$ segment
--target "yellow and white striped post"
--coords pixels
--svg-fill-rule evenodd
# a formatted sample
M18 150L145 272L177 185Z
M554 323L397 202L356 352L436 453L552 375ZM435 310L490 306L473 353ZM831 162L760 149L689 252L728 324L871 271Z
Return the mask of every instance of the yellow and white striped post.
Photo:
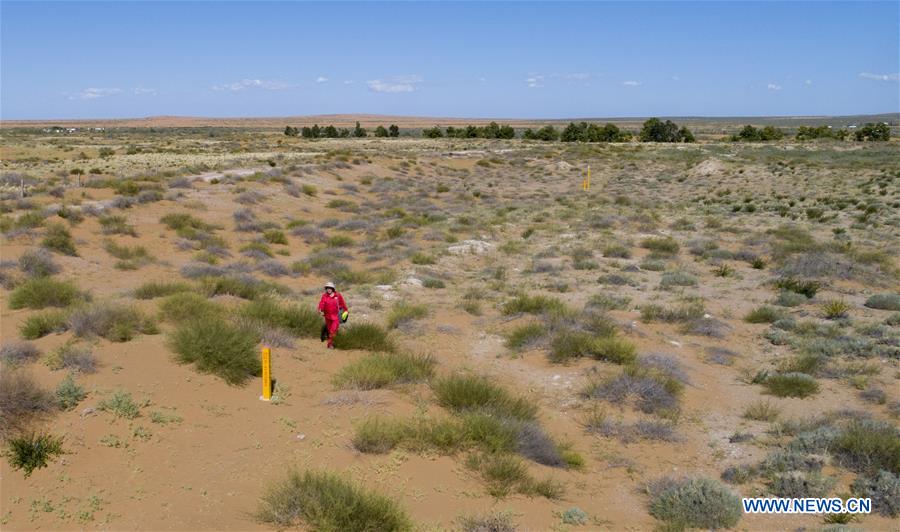
M261 353L262 371L262 395L260 396L260 400L265 401L270 401L272 394L271 365L271 351L269 346L264 346Z

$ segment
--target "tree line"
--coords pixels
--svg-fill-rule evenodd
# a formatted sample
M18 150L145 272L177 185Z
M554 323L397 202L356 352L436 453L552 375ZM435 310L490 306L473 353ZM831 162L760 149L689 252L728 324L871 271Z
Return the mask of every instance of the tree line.
M526 140L599 143L597 142L627 142L633 140L634 135L611 123L603 125L583 121L579 123L570 122L562 131L550 124L537 129L525 128L520 137ZM834 139L843 140L853 139L857 141L889 141L891 133L890 127L883 123L868 123L855 131L842 128L834 129L828 126L800 126L795 135L796 140ZM487 126L468 125L464 127L449 126L445 128L438 126L422 129L423 138L494 139L516 139L516 131L512 126L491 121ZM650 118L643 123L637 139L642 142L691 143L697 141L690 130L669 120ZM369 132L357 122L354 129L340 128L330 125L323 127L316 125L299 128L286 126L284 134L288 136L300 136L305 139L367 137ZM751 125L747 125L727 139L736 142L781 141L786 135L782 129L772 126L757 128ZM374 137L389 138L399 137L401 131L395 123L386 128L381 124L373 130Z

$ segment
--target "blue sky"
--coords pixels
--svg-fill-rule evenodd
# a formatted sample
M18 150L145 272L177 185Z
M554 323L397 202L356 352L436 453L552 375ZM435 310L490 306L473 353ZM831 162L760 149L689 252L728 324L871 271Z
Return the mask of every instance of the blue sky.
M649 2L411 3L171 2L1 2L0 7L0 115L3 119L102 118L166 115L215 116L274 116L337 113L365 113L471 117L545 118L700 115L704 116L860 114L900 111L900 2Z

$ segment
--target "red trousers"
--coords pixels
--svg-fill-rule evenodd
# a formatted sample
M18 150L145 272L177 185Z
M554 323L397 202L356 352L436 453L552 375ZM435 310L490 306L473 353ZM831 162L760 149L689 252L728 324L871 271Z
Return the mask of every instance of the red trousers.
M333 347L334 338L339 328L340 320L338 316L329 316L325 315L325 323L328 333L327 347Z

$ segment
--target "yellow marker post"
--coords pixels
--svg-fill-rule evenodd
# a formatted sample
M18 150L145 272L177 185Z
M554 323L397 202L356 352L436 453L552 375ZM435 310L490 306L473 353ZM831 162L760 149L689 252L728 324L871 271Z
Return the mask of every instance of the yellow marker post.
M271 368L271 351L268 346L264 346L261 353L262 363L262 396L260 396L260 400L265 401L270 401L272 393Z
M586 186L586 190L590 191L590 165L588 165L587 171Z

